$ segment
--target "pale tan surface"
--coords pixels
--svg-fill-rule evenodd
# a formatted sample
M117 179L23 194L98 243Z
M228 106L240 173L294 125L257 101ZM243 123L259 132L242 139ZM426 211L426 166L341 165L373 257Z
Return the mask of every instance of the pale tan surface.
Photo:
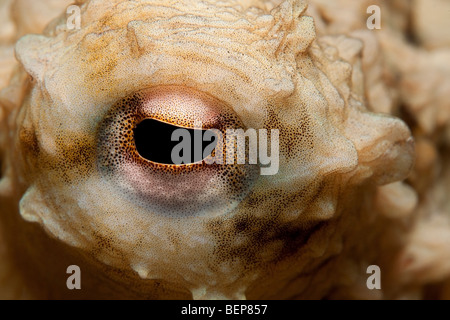
M308 11L304 1L286 1L276 8L274 3L251 1L204 2L188 1L94 1L82 4L82 30L66 30L64 16L53 22L44 36L26 36L16 44L16 53L21 65L0 98L0 154L4 168L0 188L1 222L8 250L0 273L0 279L18 279L0 283L1 297L20 298L241 298L424 298L430 293L426 285L439 283L438 297L449 296L443 281L450 276L448 245L450 231L445 196L438 201L425 201L449 189L447 175L429 177L435 163L446 169L445 153L449 140L438 136L448 125L448 59L444 48L431 52L411 46L403 36L411 9L406 1L381 2L387 25L379 32L365 29L367 1L313 1ZM228 105L247 128L280 129L280 173L259 178L248 196L224 214L179 217L157 214L147 206L131 201L117 186L122 181L105 179L97 165L98 125L117 101L139 90L162 85L185 86L208 94ZM65 267L78 263L83 271L83 291L70 293L65 287ZM374 263L382 268L383 291L371 291L366 288L366 268ZM12 12L19 33L32 30L20 0ZM399 117L406 108L416 120L409 128ZM36 27L42 30L44 18L36 16ZM2 81L13 71L3 68ZM416 165L408 181L400 182L409 176L415 157ZM415 149L410 128L418 140Z

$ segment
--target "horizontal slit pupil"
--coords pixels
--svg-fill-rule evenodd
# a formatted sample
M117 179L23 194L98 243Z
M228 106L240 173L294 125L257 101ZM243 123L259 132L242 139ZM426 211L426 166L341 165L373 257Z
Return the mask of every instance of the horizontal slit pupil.
M181 137L178 141L171 141L174 131L178 129L183 129L190 134L190 156L191 161L188 163L184 162L183 164L193 163L202 161L204 159L203 154L206 147L212 143L211 141L203 141L203 136L206 130L193 129L180 127L153 119L145 119L137 125L134 131L134 139L137 151L141 157L153 162L170 165L178 164L180 163L174 163L174 159L172 159L172 152L176 146L183 142ZM195 137L195 133L201 131L201 155L196 154L194 141ZM182 153L186 150L182 148L180 156L187 156Z

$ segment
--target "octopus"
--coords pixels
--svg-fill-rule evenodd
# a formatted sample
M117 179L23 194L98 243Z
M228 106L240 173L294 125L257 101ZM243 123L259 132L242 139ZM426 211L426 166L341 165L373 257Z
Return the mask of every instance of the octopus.
M450 99L450 72L449 1L440 0L415 1L297 0L77 0L1 0L0 5L0 289L1 299L450 299ZM261 175L264 164L207 164L205 159L187 164L160 163L138 151L137 130L143 122L194 130L196 121L216 130L233 129L278 130L279 164L277 174ZM142 137L151 154L159 154L157 142L165 129L157 127ZM367 29L368 7L375 4L381 9L381 29ZM81 291L67 288L68 267L75 265L81 270ZM381 273L381 285L374 289L368 287L369 269L375 265ZM78 12L79 25L67 23Z

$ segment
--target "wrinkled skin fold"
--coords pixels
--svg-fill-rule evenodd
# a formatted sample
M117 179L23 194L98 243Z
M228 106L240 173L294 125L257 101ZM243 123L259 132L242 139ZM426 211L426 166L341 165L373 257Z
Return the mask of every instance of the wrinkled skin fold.
M432 278L415 282L409 259L423 240L417 232L421 225L418 182L404 181L413 169L416 151L412 129L400 117L386 77L382 70L390 64L403 73L401 63L383 52L393 43L389 37L360 30L356 25L335 34L323 21L327 6L319 1L285 1L280 3L248 0L234 1L91 0L77 2L81 9L81 29L68 30L65 9L70 3L41 2L50 9L35 16L37 29L52 20L41 34L30 34L21 18L21 1L1 3L11 14L11 33L4 36L5 61L16 61L0 69L4 88L0 95L0 154L2 167L0 185L0 220L2 243L0 269L0 298L31 298L262 299L383 298L424 297L426 283L445 280L450 270L441 266ZM152 163L138 156L132 140L132 128L146 116L190 128L196 118L214 128L279 129L279 172L274 175L259 175L256 166L210 166L201 164L173 167ZM82 291L66 290L67 266L80 265L83 274ZM382 290L367 290L367 266L378 264L383 272ZM443 244L449 234L444 213L439 224ZM10 53L15 45L15 59Z

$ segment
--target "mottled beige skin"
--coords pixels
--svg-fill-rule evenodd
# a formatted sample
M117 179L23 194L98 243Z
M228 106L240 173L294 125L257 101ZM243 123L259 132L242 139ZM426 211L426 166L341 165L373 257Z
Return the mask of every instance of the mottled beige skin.
M408 198L416 198L417 208L411 212L415 222L398 265L403 283L409 283L409 287L422 291L424 286L429 297L449 299L450 267L449 263L450 215L450 203L447 195L450 187L449 167L450 141L450 47L450 33L448 32L449 2L444 0L426 1L419 0L371 1L360 1L360 6L355 6L353 1L341 0L335 1L333 6L327 5L324 1L312 0L309 10L315 18L322 34L345 32L365 41L365 53L363 59L366 80L371 84L366 88L369 105L373 110L396 114L405 119L413 132L416 142L416 159L414 169L407 180ZM375 32L363 31L367 5L378 4L382 9L382 29ZM403 212L395 205L401 202L398 197L400 184L379 189L383 197L377 201L389 209L393 203L396 213ZM337 6L343 14L331 15L332 10ZM375 46L381 49L382 54L376 54L379 50L367 50ZM377 60L383 62L374 68L372 63Z
M410 264L402 260L420 239L421 224L417 217L418 198L414 188L400 182L408 176L414 161L414 144L410 130L403 121L388 114L397 111L395 100L396 89L390 88L383 70L390 59L379 54L383 49L377 36L360 29L357 22L335 34L328 30L316 6L309 9L303 1L285 1L280 4L261 1L155 1L93 0L82 3L82 29L67 31L65 15L52 22L43 35L28 35L19 40L15 47L18 64L9 85L0 94L0 154L2 161L2 179L0 183L0 219L5 247L0 249L0 298L227 298L231 299L258 298L388 298L425 297L424 284L444 279L449 257L433 263L441 272L431 279L425 278L418 282L403 276ZM174 217L168 212L160 214L130 200L115 186L123 182L105 179L97 166L100 123L116 102L140 90L168 85L185 87L209 94L232 110L247 128L280 129L280 169L277 175L259 177L249 194L239 203L215 214L203 214ZM83 279L81 292L66 289L66 267L72 264L81 266ZM366 268L374 263L382 269L382 290L368 290ZM444 231L437 241L446 243L448 228L439 224Z

